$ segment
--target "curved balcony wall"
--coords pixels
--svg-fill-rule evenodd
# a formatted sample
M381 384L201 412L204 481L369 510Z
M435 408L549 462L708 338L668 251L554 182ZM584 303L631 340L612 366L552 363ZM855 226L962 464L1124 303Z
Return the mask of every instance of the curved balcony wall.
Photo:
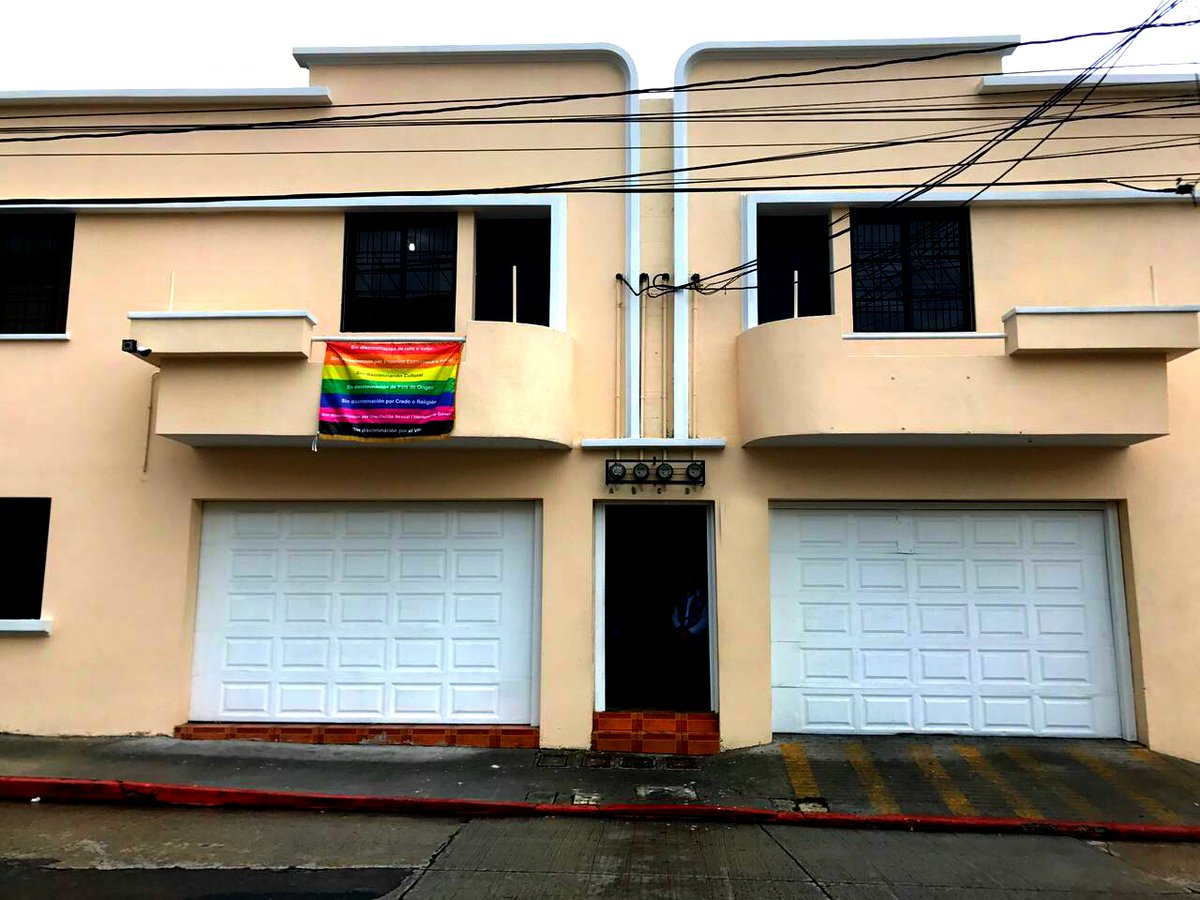
M143 319L131 316L132 336L149 354L146 359L161 368L157 395L156 434L196 446L308 446L315 432L324 343L312 340L310 323L275 315L242 314L225 327L215 326L212 319L183 317ZM475 321L468 326L459 376L455 429L446 439L387 444L391 447L500 447L567 448L572 444L571 388L574 341L566 334L543 326ZM369 336L349 335L346 340L370 340ZM363 445L329 442L338 447Z
M1056 334L1038 342L1039 352L1018 355L1016 338L1010 338L1007 353L1002 334L991 340L908 339L869 341L844 339L841 318L830 316L791 319L754 327L738 335L737 352L741 436L744 446L966 445L989 446L1044 444L1087 446L1124 446L1168 433L1166 359L1195 347L1195 311L1190 311L1177 323L1179 334L1169 337L1141 325L1122 340L1119 326L1104 339L1091 334L1083 344L1064 340L1071 324L1055 321Z

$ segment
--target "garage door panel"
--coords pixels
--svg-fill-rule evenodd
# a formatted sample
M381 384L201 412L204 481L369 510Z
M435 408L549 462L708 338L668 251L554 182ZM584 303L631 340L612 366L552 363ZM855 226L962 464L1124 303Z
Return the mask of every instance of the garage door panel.
M1121 730L1103 517L1097 510L944 510L910 507L872 510L773 509L771 561L774 725L777 730L937 731L1118 736Z
M417 722L529 722L533 667L533 513L531 504L494 503L330 504L255 503L206 505L202 542L193 687L192 719Z

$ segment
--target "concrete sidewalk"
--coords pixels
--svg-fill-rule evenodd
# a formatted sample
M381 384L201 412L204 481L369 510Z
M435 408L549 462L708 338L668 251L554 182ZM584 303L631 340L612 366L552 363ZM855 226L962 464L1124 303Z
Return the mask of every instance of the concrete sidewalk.
M248 742L190 742L158 737L52 738L0 735L0 777L88 779L376 798L481 801L558 806L679 804L695 808L707 807L881 818L898 817L950 818L964 825L994 819L1020 823L1083 822L1200 829L1200 767L1123 742L996 738L780 736L774 744L702 758L542 750L495 750L456 748L294 745Z

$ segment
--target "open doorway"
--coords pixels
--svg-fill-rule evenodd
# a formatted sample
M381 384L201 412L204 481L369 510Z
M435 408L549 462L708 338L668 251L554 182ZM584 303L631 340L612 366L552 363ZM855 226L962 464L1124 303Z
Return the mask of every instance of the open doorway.
M604 709L689 712L712 710L711 621L709 573L709 507L705 504L606 504L603 509L604 589L603 593L604 649Z

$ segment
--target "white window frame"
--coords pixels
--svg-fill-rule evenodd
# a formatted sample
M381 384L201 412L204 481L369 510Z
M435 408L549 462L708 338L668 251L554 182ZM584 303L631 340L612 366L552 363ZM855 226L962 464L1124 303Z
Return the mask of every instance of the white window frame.
M594 575L595 579L594 602L594 711L606 712L606 639L605 620L606 508L613 505L632 506L644 502L658 505L683 506L703 505L706 509L706 532L710 701L711 712L719 714L719 690L716 581L715 560L715 504L704 501L649 501L624 500L597 502L594 509Z

